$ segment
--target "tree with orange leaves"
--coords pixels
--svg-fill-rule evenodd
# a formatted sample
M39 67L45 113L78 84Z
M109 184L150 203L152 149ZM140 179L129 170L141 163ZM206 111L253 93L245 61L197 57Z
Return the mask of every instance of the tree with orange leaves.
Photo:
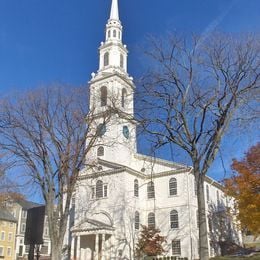
M164 250L162 245L165 241L165 237L164 237L160 235L160 230L152 227L149 227L142 225L142 227L136 248L136 257L141 260L143 256L155 256L160 255L166 250Z
M230 179L225 180L225 185L227 194L234 197L236 201L236 206L238 210L238 218L241 224L242 229L250 231L254 235L260 235L260 143L257 143L255 146L251 147L244 157L241 161L233 160L232 167L234 174Z

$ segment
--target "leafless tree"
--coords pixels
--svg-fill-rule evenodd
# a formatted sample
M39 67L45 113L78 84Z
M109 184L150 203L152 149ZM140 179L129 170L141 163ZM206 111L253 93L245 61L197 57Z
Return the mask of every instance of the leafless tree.
M1 101L0 108L0 148L11 156L7 159L13 162L15 166L24 166L26 169L26 173L38 187L46 205L46 213L48 217L49 227L49 232L52 245L52 260L61 260L63 240L66 230L71 201L75 187L80 171L83 167L89 167L93 166L92 157L90 153L100 133L96 130L95 109L88 110L88 97L86 88L74 88L67 86L51 86L53 87L39 89ZM109 107L105 113L101 115L105 123L109 118Z
M258 37L233 37L219 33L202 40L197 36L191 40L176 36L170 36L165 39L149 38L150 46L145 52L151 65L147 74L143 77L140 85L142 114L140 115L144 122L145 131L151 136L156 148L171 144L185 151L192 163L197 186L199 218L200 259L204 260L209 258L208 247L208 240L205 209L204 186L205 177L219 150L223 137L229 128L246 107L248 116L253 112L253 117L260 117L257 113L256 98L259 94L260 74L260 46Z

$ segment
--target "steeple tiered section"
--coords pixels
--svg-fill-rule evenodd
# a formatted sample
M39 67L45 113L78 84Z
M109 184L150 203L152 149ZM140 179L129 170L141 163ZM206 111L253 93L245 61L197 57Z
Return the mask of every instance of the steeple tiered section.
M115 70L121 73L127 73L127 54L128 52L125 45L123 45L122 40L122 34L123 30L120 19L119 20L118 0L112 0L111 10L110 13L110 17L106 25L105 36L105 42L102 42L100 48L99 71L104 71L111 72Z

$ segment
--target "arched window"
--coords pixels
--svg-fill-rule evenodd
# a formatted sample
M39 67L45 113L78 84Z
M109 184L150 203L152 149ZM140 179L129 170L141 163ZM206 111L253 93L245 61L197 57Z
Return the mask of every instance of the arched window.
M125 105L126 97L127 93L125 88L122 89L121 101L121 105L124 109Z
M138 181L136 178L134 181L134 196L137 197L139 196L139 188Z
M111 36L111 31L109 29L108 34L108 38L112 37Z
M118 38L121 39L121 34L119 30L118 34Z
M101 97L100 102L101 100L101 106L106 106L107 104L107 87L103 86L102 85L100 92L101 90Z
M169 192L170 196L177 195L177 182L176 178L171 178L169 181Z
M209 187L210 186L206 185L206 196L208 202L209 200Z
M136 211L135 214L135 229L138 230L139 230L140 224L140 215L138 211Z
M124 68L124 57L121 53L120 55L120 67L123 68Z
M154 184L152 181L148 183L147 186L147 195L148 199L155 198L155 193Z
M113 30L113 37L116 37L116 30Z
M99 148L98 146L97 152L97 156L104 156L104 147L100 146Z
M152 212L148 214L148 228L155 228L155 214Z
M179 228L178 213L176 210L172 210L170 213L170 225L172 229L174 229Z
M96 198L102 198L103 196L103 182L100 180L98 180L96 184Z
M104 55L104 66L108 66L109 64L109 52L106 52Z

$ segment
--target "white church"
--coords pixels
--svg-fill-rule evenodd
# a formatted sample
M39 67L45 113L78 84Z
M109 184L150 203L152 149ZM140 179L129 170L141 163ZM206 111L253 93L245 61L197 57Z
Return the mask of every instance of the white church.
M93 73L90 82L90 110L95 107L95 118L100 137L91 155L97 163L96 169L82 169L75 196L75 217L70 230L71 234L71 259L83 260L88 259L98 260L123 259L135 259L134 251L142 225L159 228L166 239L164 256L176 256L191 259L198 259L198 244L197 201L192 168L176 163L144 155L138 153L136 147L136 123L134 119L134 96L135 86L127 71L127 62L128 52L126 46L122 42L123 31L119 17L118 0L112 0L110 17L106 25L105 38L99 49L99 68L97 73ZM210 215L209 205L213 205L220 212L229 206L229 201L224 195L222 185L208 177L205 184L207 207ZM108 122L104 122L102 115L110 106L113 101L131 120L122 118L115 114ZM210 255L213 256L219 253L219 245L212 240L209 234L209 241ZM209 216L208 223L209 233L212 232L213 218ZM215 229L214 239L220 239L220 227ZM228 235L239 241L241 237L232 231ZM233 225L231 221L226 223L231 229Z

